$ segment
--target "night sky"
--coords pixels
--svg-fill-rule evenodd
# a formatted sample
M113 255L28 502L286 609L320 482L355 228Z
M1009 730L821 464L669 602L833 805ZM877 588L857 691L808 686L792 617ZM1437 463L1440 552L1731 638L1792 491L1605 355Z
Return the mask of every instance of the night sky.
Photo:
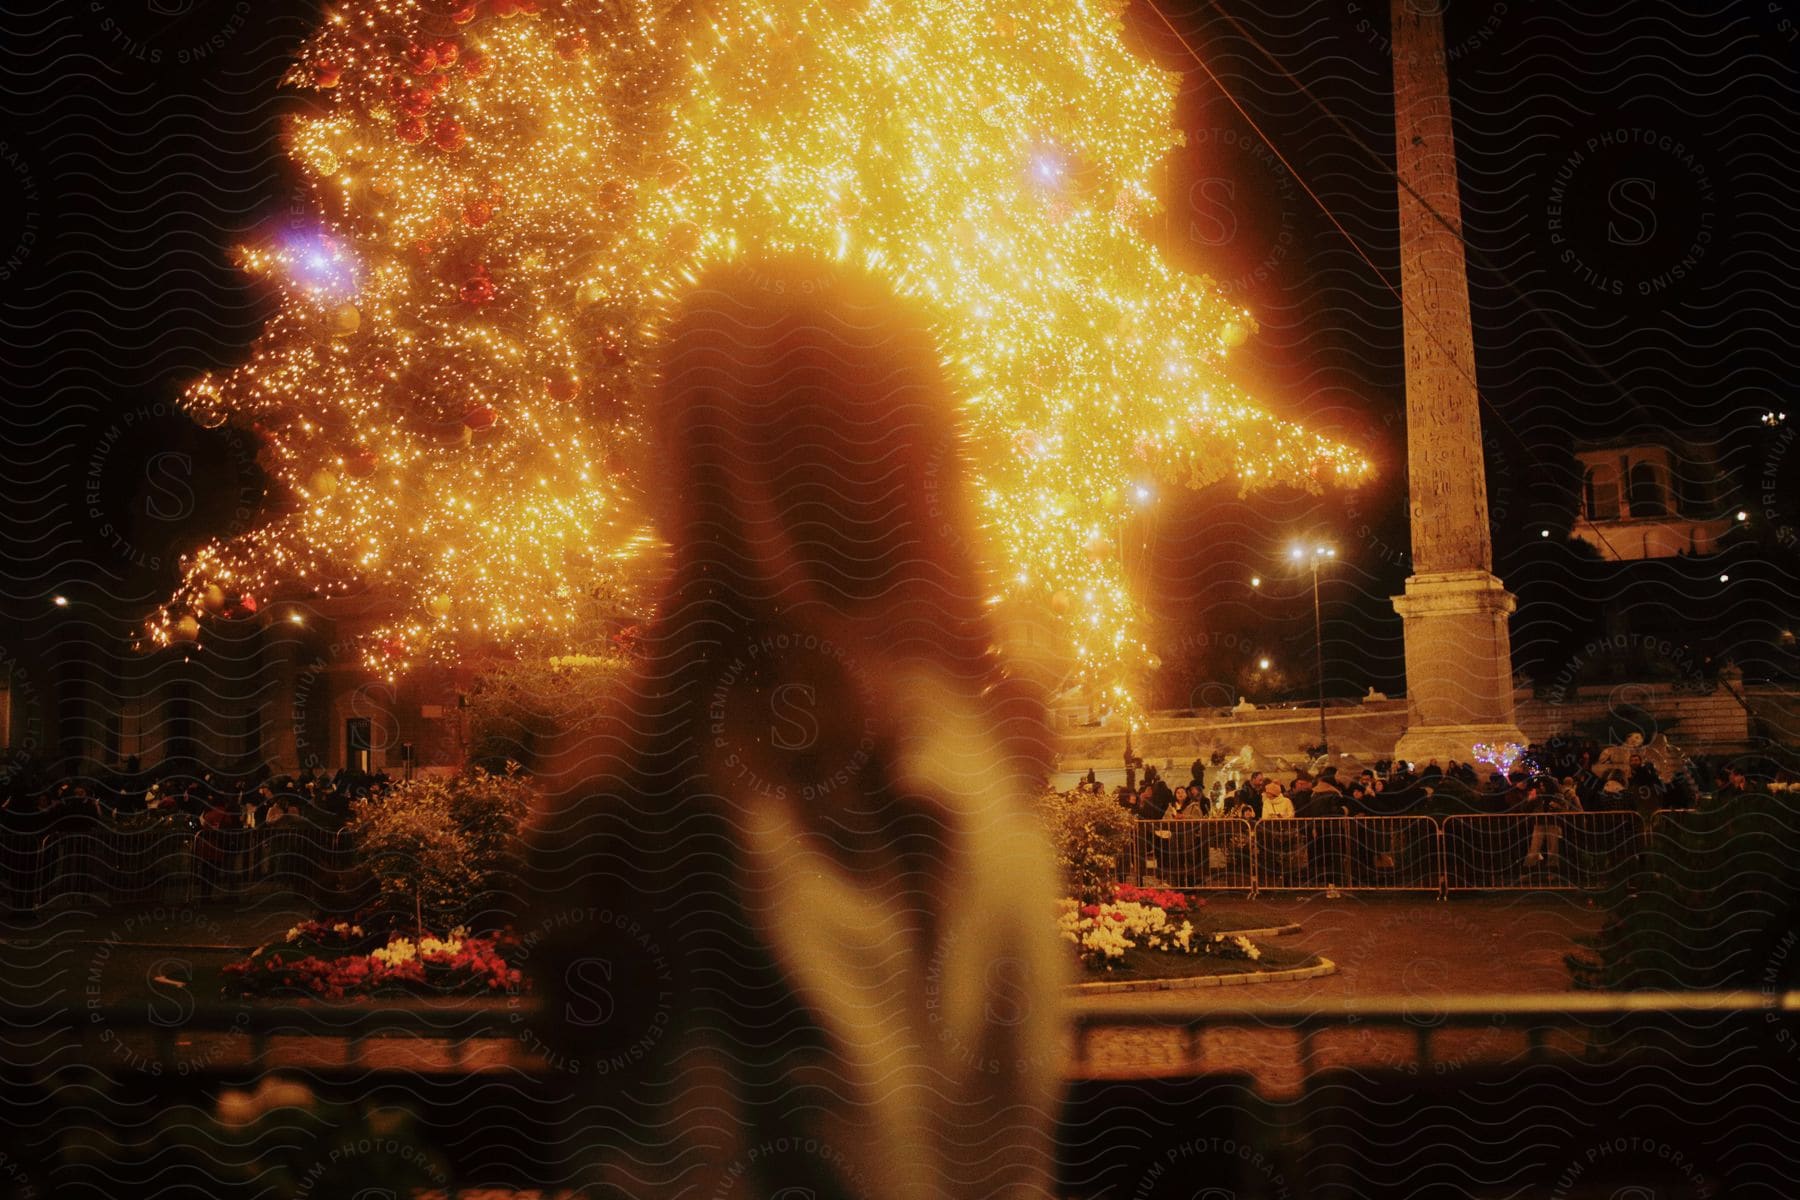
M1800 0L1724 0L1702 4L1451 0L1447 13L1498 572L1526 602L1514 632L1516 665L1541 681L1555 677L1608 620L1679 630L1696 665L1734 656L1754 678L1793 670L1775 639L1795 621L1796 556L1777 536L1800 491L1793 423L1772 431L1760 417L1800 407L1791 391L1800 171L1792 145L1800 71ZM299 217L280 142L283 116L301 102L277 81L323 6L301 0L65 0L0 14L0 62L8 111L0 135L0 186L14 214L0 230L5 410L0 602L12 647L73 630L119 638L175 584L177 556L209 536L251 529L267 500L250 435L198 429L172 405L184 380L241 359L273 305L229 263L231 246ZM1311 613L1307 584L1284 565L1293 536L1329 539L1342 561L1325 582L1327 687L1343 696L1400 686L1400 626L1386 602L1406 578L1400 303L1385 0L1169 0L1130 9L1130 32L1150 56L1186 77L1177 118L1189 141L1171 164L1166 251L1183 266L1212 275L1257 311L1263 331L1245 353L1245 381L1274 409L1364 446L1383 474L1360 494L1313 497L1280 488L1241 500L1228 488L1166 496L1139 525L1134 555L1155 615L1161 705L1228 703L1245 686L1239 671L1266 652L1288 671L1293 691L1310 691ZM1726 559L1612 570L1566 544L1576 488L1572 442L1666 428L1715 448L1738 475L1737 502L1754 516Z

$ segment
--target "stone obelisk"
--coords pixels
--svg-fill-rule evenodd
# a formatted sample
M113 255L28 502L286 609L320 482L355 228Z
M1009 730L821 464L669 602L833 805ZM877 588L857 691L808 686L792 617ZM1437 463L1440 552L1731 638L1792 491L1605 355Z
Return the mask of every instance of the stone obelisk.
M1470 760L1477 743L1523 742L1514 711L1508 618L1517 603L1493 574L1483 447L1441 5L1391 0L1404 330L1412 574L1394 605L1403 620L1409 726L1396 747L1396 758L1417 762Z

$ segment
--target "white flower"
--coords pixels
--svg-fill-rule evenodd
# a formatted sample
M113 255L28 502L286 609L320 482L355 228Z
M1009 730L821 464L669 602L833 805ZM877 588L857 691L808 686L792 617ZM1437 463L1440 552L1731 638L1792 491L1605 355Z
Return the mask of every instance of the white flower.
M417 948L406 938L396 938L387 945L371 952L370 957L385 966L390 968L417 958Z
M465 932L460 929L453 931L449 940L441 940L432 936L421 937L417 949L420 956L453 955L459 952L463 944L462 938L455 935Z

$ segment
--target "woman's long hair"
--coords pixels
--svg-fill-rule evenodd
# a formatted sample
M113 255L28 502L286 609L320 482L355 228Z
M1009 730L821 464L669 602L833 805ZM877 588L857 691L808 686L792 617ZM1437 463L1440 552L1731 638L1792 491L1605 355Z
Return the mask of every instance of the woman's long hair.
M740 1163L734 1196L805 1185L816 1197L949 1195L979 1179L982 1196L1033 1195L1045 1184L1058 1052L1054 1012L1063 963L1052 933L1052 873L1029 807L1050 753L1041 702L1007 676L995 647L966 488L965 445L928 329L874 282L836 267L790 263L721 268L702 278L663 330L666 359L647 486L670 557L642 668L622 704L616 760L538 822L544 938L534 957L554 1045L624 1063L614 1082L644 1087L662 1105L643 1130L679 1128L696 1162ZM786 1132L830 1152L780 1162L745 1158L756 1139ZM603 977L613 1017L600 1029L555 1017L606 1009L590 995ZM663 1156L645 1144L624 1151L640 1181Z

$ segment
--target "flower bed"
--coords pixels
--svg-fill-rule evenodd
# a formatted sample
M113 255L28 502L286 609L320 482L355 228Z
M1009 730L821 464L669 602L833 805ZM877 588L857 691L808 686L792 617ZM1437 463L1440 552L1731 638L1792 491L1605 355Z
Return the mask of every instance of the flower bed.
M1127 884L1119 884L1114 891L1114 900L1118 902L1152 905L1170 913L1189 915L1196 914L1208 904L1204 897L1187 895L1172 890L1142 888Z
M360 924L307 921L290 929L282 942L260 946L246 959L223 967L227 991L235 995L340 999L353 996L400 995L477 995L518 990L521 973L506 960L518 943L510 934L476 936L458 927L442 938L426 935L414 940L399 935L369 936Z
M1166 960L1154 966L1154 974L1167 974L1184 957L1258 964L1264 951L1247 937L1197 929L1194 923L1206 905L1205 899L1172 891L1119 885L1109 901L1084 905L1070 897L1059 902L1059 933L1076 947L1082 962L1091 972L1140 971L1151 965L1146 958ZM1194 965L1203 972L1208 968L1196 961Z

